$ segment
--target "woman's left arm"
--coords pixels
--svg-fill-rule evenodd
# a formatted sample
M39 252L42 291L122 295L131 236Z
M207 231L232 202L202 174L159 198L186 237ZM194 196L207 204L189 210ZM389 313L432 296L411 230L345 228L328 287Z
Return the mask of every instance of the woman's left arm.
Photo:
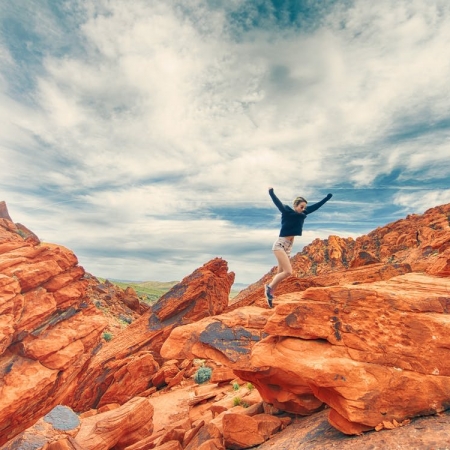
M332 198L332 194L330 192L325 198L318 202L314 204L310 205L307 206L304 211L305 214L309 214L315 211L325 204L326 202Z

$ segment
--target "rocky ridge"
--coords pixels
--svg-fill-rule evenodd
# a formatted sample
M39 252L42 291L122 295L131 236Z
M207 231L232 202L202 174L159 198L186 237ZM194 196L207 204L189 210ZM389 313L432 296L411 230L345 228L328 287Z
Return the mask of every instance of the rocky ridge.
M266 308L262 286L274 274L275 268L228 304L228 295L235 276L219 257L193 272L149 309L134 294L100 283L79 266L75 255L64 247L43 243L23 225L13 223L3 201L0 205L0 374L0 443L5 449L19 448L24 443L41 442L36 448L160 449L183 448L247 448L264 445L291 431L301 419L312 427L325 418L342 448L352 448L346 435L378 440L370 430L407 430L417 418L429 415L445 420L449 401L448 376L450 281L450 204L389 224L355 240L331 236L326 240L316 240L292 258L295 274L280 285L273 311ZM213 378L207 385L197 386L192 379L201 363L213 368ZM58 405L64 405L73 424L61 431ZM113 330L114 338L109 342L104 339L104 330ZM112 319L121 316L121 324ZM448 436L449 427L441 435Z

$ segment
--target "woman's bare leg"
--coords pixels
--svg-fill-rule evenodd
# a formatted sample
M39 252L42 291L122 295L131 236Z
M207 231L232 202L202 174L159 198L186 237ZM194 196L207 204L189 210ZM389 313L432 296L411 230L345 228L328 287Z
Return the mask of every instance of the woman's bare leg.
M292 275L292 268L289 257L285 251L281 250L274 250L273 252L278 262L278 274L274 277L269 285L273 292L279 283L284 279Z

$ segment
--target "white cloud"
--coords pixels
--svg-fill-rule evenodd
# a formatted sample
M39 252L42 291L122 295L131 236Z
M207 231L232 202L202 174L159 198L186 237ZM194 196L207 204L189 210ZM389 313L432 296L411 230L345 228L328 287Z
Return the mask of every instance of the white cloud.
M406 192L402 191L394 195L393 203L404 208L405 214L412 213L417 213L421 214L429 209L439 205L450 203L450 189L443 189L441 190L437 189L432 191L412 192Z
M260 277L271 257L258 243L267 239L269 250L278 228L266 211L273 206L266 189L271 185L286 203L299 193L317 201L332 190L336 196L300 240L299 245L331 231L346 236L373 220L397 219L400 211L433 206L449 199L442 181L449 173L448 142L450 97L442 94L448 90L450 46L450 4L444 1L356 1L348 8L339 2L314 30L276 27L268 16L259 22L255 5L238 0L214 8L202 0L182 1L84 1L61 5L58 18L41 3L19 3L4 13L22 18L30 33L23 48L19 34L0 35L0 118L9 126L0 128L1 163L8 167L0 182L12 216L48 239L79 250L92 272L112 270L114 278L126 278L137 272L144 279L146 268L165 279L170 266L181 277L205 262L204 257L226 255L249 282ZM155 255L165 245L167 236L179 259L172 255L168 264L160 254L156 264L138 254ZM237 35L238 17L231 23L227 14L239 7L247 10L246 24ZM254 217L242 211L259 208L270 223L260 228L253 226ZM229 217L214 215L214 209L236 207ZM421 184L426 191L405 191ZM118 253L115 259L105 254L105 250ZM382 207L397 205L395 213Z

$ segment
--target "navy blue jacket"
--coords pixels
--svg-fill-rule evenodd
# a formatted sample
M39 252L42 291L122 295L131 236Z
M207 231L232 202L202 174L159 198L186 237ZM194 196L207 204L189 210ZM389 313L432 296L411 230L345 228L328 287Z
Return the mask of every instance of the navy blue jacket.
M281 218L281 228L279 237L295 236L297 235L301 236L304 221L307 215L317 210L331 198L333 194L328 194L324 199L317 203L310 205L308 205L302 213L298 213L292 208L282 203L274 193L273 189L269 189L269 193L274 203L280 211L282 215Z

